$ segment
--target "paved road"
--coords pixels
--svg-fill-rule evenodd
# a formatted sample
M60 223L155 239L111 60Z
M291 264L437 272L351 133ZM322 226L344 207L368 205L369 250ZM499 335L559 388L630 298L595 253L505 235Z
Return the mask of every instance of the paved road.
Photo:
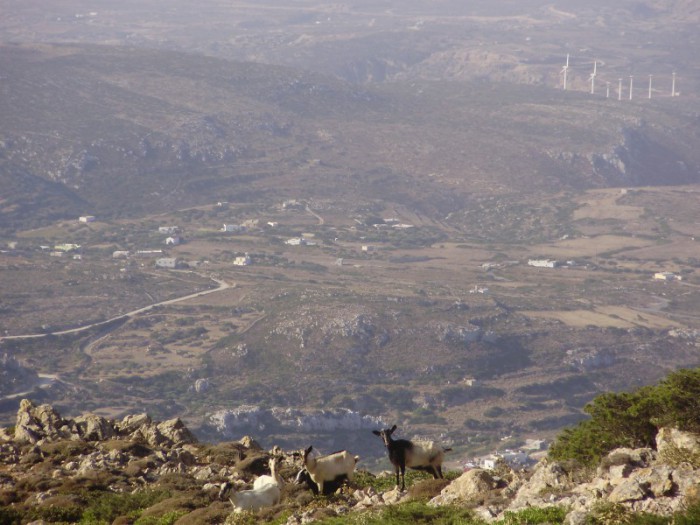
M210 276L208 277L217 283L219 287L212 289L198 292L181 297L152 304L112 318L104 321L93 323L79 327L60 331L51 332L36 334L30 334L7 336L0 337L0 342L4 340L13 340L32 339L45 337L49 335L62 335L82 332L92 328L101 326L118 320L135 317L140 314L151 310L156 307L176 303L190 299L203 296L230 288L231 285L215 277Z

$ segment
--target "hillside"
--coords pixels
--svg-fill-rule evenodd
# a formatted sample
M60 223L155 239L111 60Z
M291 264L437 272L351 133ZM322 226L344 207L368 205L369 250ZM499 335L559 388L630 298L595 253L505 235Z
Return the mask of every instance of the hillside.
M116 421L89 414L64 417L49 405L37 406L23 399L13 429L0 429L0 521L11 524L41 521L47 523L154 523L243 525L251 523L322 524L345 523L454 523L454 519L472 525L522 523L625 523L638 518L659 523L695 523L698 516L699 452L698 435L669 428L660 430L655 448L616 448L601 461L595 473L572 469L570 464L542 460L530 470L513 469L501 461L495 468L475 468L449 472L446 479L427 480L423 475L408 476L408 491L395 489L393 475L385 472L375 475L358 466L350 485L329 496L314 496L307 486L294 483L303 461L298 451L286 451L278 447L265 451L252 438L212 445L198 442L180 420L154 421L146 414L132 414ZM281 501L256 511L237 513L231 506L237 496L266 474L269 458L277 458L281 480ZM221 494L225 484L233 486L230 503ZM685 455L685 461L678 462L679 453Z
M0 141L0 217L0 335L4 377L11 378L0 402L0 419L9 425L23 396L75 412L91 410L110 418L144 410L160 418L180 416L212 442L252 433L266 445L297 446L313 434L329 449L346 433L356 436L359 452L376 461L379 455L366 430L380 423L399 424L411 435L424 435L459 444L458 457L529 437L549 438L563 426L582 419L581 407L599 392L650 383L672 369L698 365L700 285L696 224L700 157L697 100L689 96L620 101L540 84L472 80L460 83L419 78L368 85L351 84L317 72L145 47L35 43L3 45Z
M376 200L410 206L436 218L461 209L460 202L474 194L535 192L623 185L678 184L698 181L698 153L690 145L698 132L687 106L661 100L654 104L629 105L541 88L488 83L458 84L394 85L384 88L359 88L313 74L270 66L228 62L200 56L124 48L75 46L5 46L1 57L5 77L0 136L3 185L14 190L3 195L0 225L13 229L44 224L47 220L91 213L114 218L161 212L223 199L236 202L290 198L330 198L361 203Z

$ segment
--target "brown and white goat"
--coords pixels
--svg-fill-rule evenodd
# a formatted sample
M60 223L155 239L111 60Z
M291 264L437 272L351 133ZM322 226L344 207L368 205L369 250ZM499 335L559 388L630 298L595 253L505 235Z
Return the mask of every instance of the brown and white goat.
M412 441L403 439L393 440L392 435L398 426L394 426L380 431L374 430L374 434L381 437L387 449L390 460L395 470L397 488L399 484L399 474L400 472L401 490L405 490L405 471L406 467L413 469L426 471L432 474L435 479L442 478L442 466L445 452L450 451L450 448L445 448L432 441Z
M346 476L348 481L352 481L353 475L359 456L353 456L347 451L341 451L323 456L316 456L311 454L314 447L310 446L304 452L303 458L304 466L308 472L311 479L318 487L318 492L325 495L325 485L336 480L339 477Z

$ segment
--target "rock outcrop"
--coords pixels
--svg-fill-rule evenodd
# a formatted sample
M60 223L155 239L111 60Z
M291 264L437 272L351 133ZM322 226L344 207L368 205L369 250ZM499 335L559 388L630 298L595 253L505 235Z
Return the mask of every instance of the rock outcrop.
M102 441L115 438L126 438L132 440L141 439L152 446L175 446L190 443L195 443L196 439L179 418L159 423L153 423L148 415L144 414L126 416L120 423L94 414L85 414L72 419L64 419L49 405L36 406L29 400L23 399L18 410L14 434L14 440L20 443L27 442L33 444L37 444L64 439L88 441Z
M700 457L700 436L674 429L660 429L658 440L658 451L650 449L617 449L610 452L598 468L595 476L586 480L576 480L574 474L557 462L543 460L526 476L511 472L512 481L499 490L480 469L469 471L453 482L430 502L434 505L462 503L472 505L480 499L499 502L476 507L477 514L489 520L502 519L507 511L515 512L530 507L562 506L569 509L567 520L571 525L585 522L586 517L601 503L621 505L630 512L645 512L658 515L668 516L683 509L686 503L697 498L700 491L700 462L688 460ZM669 453L675 460L684 457L686 461L665 462ZM488 492L498 492L499 497L484 498Z
M224 523L231 511L227 502L217 499L224 481L235 490L247 489L255 477L265 474L270 456L280 458L280 473L287 483L277 512L286 514L288 525L308 523L320 518L377 509L382 506L399 504L411 498L414 488L405 493L395 489L378 491L369 484L357 484L319 505L308 490L291 482L302 466L299 453L282 451L278 446L267 452L249 435L238 441L207 445L199 443L179 418L157 423L145 414L130 415L117 422L91 413L66 419L49 405L37 406L25 399L20 406L14 431L0 429L0 503L13 511L30 513L60 501L74 509L76 502L67 496L84 483L102 484L102 491L131 494L177 480L179 486L188 487L190 498L200 506L187 512L212 514L205 523ZM433 479L414 489L424 497L427 489L433 496L430 506L467 506L487 522L506 518L509 513L532 507L563 507L568 513L565 523L575 525L587 523L602 503L627 512L643 512L667 516L683 510L685 505L700 498L700 435L672 429L660 429L655 449L616 449L606 456L595 473L581 480L582 474L556 462L544 459L529 472L514 472L503 463L494 470L471 469L449 483L432 484ZM373 476L365 471L363 479Z

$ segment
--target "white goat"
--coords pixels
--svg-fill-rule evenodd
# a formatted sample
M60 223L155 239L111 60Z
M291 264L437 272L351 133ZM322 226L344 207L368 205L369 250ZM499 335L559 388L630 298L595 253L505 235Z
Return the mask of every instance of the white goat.
M324 456L320 456L310 455L313 448L311 445L304 452L304 465L308 472L312 480L318 487L319 493L324 494L324 484L332 482L341 476L346 476L348 481L352 481L354 470L360 456L352 456L348 451L340 451Z
M394 425L392 428L379 431L373 430L374 434L382 438L388 452L389 458L395 469L397 488L401 480L401 490L405 490L405 483L404 476L406 467L431 473L435 479L443 478L442 467L445 452L450 452L451 448L445 448L432 441L411 441L403 439L395 440L391 436L398 426Z
M258 489L262 488L266 485L271 484L276 484L281 487L283 483L283 479L282 478L277 471L278 463L278 459L273 457L269 461L269 466L271 475L262 475L255 479L253 486L253 489Z
M271 507L279 503L281 498L281 493L282 479L276 471L277 463L277 458L272 458L269 464L272 475L263 475L257 478L254 483L253 489L240 491L232 494L229 499L234 508L234 512L239 513L245 511L256 511L267 507ZM226 487L222 487L221 495ZM231 486L228 481L226 485Z

